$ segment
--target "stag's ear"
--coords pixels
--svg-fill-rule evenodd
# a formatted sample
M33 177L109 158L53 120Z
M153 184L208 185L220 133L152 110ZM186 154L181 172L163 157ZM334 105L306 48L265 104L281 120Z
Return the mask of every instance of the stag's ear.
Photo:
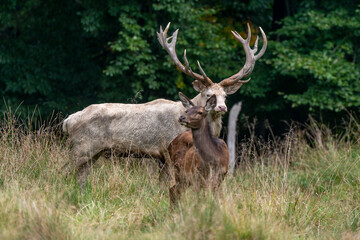
M225 86L223 86L223 88L224 90L227 95L230 95L236 92L241 87L243 83L241 82L237 82L231 85Z
M205 110L208 112L215 109L217 102L216 96L215 94L211 96L207 101L205 106Z
M202 92L206 90L207 88L203 83L197 80L196 80L191 84L193 84L193 88L198 92Z
M196 105L186 96L181 92L179 92L179 97L183 105L186 109L188 109Z

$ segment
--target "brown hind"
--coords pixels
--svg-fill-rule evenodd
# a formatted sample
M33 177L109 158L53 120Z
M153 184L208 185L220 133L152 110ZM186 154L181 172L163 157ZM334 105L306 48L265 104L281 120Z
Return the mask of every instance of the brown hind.
M184 115L180 116L179 120L180 124L190 127L191 131L187 131L179 135L169 144L168 149L174 169L175 181L175 185L169 189L170 200L172 205L179 199L182 191L190 185L194 185L197 190L201 188L209 188L215 191L220 185L227 173L228 167L229 152L226 143L221 139L212 136L206 115L216 106L216 96L212 95L207 101L205 106L195 106L191 100L181 93L179 93L180 98L185 108L187 109Z

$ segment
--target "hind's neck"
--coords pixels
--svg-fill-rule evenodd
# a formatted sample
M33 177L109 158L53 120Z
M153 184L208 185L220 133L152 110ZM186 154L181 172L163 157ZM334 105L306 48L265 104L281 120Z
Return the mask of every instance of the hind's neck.
M218 147L217 146L216 138L214 138L211 132L211 130L209 122L206 117L204 118L200 128L198 129L192 129L193 139L196 150L201 162L206 165L210 163L210 164L217 161L217 156L216 151Z

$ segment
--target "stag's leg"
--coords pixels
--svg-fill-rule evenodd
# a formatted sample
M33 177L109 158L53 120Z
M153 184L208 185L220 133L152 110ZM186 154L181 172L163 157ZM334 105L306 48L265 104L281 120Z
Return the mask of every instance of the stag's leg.
M167 166L164 158L163 157L159 157L158 161L156 162L158 162L158 166L160 170L159 171L159 181L160 183L165 182L167 178L167 174L168 170L167 171L168 166Z
M85 189L86 183L87 178L91 171L93 165L91 161L87 161L86 163L81 166L77 168L76 173L76 180L79 185L81 189Z
M90 159L89 157L84 156L80 156L76 155L73 153L71 158L69 162L65 163L62 169L65 173L66 178L67 177L72 174L76 174L77 171L82 165L87 163Z
M80 186L83 190L84 189L87 178L93 165L99 157L101 153L101 149L100 151L99 148L94 148L90 149L85 146L80 145L82 146L77 146L73 148L72 152L72 156L70 162L64 165L63 169L66 171L65 175L75 174L77 182Z
M87 178L91 171L94 165L100 156L102 152L99 152L93 156L90 160L88 160L83 164L79 166L78 167L76 171L76 176L77 182L83 190L84 188L85 190L86 182ZM84 161L78 161L80 164Z

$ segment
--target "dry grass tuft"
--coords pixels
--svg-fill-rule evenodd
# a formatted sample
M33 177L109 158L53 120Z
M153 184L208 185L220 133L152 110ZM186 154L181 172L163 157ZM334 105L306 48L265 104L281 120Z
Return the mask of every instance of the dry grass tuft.
M191 189L186 191L177 209L170 210L167 189L159 184L157 166L152 159L133 160L129 158L111 161L103 158L97 163L89 178L85 191L81 191L73 178L65 179L61 170L62 165L69 160L69 145L58 133L57 128L41 127L36 131L31 130L31 124L23 123L12 114L7 112L0 125L0 239L188 239L359 239L360 229L360 127L355 118L351 117L344 131L338 134L311 119L308 125L300 127L292 126L289 132L281 138L259 139L253 135L239 144L239 164L234 177L225 180L219 193L215 195L206 192L196 193Z

